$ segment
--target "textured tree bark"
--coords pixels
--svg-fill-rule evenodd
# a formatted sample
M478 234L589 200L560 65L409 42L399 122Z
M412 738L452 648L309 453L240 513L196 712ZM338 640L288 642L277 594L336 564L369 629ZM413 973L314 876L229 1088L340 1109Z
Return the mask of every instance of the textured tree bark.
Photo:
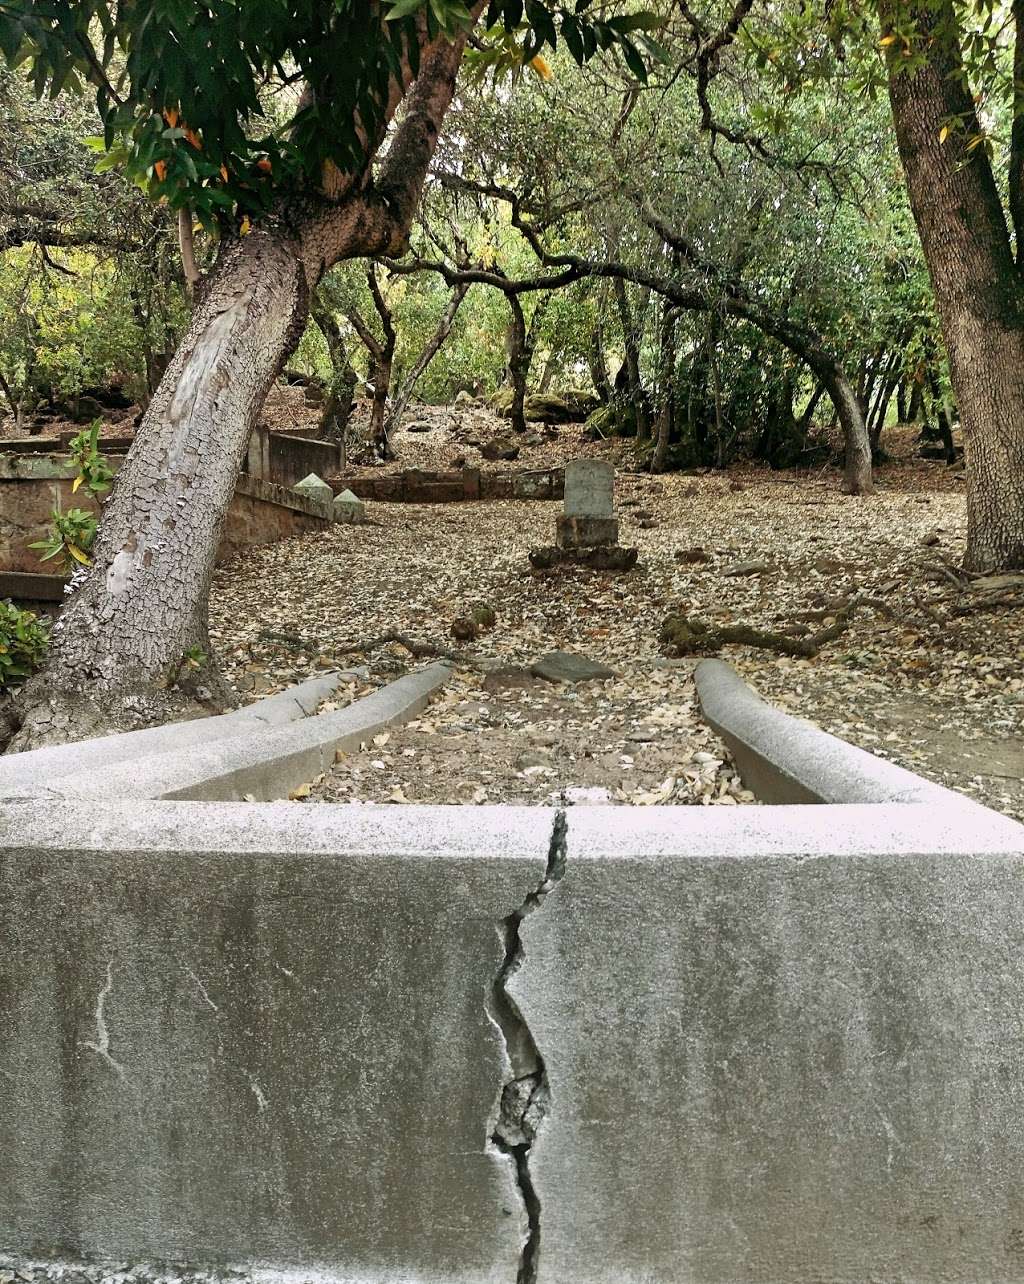
M525 433L526 425L524 404L527 390L527 383L533 352L528 335L522 306L516 293L507 293L506 298L511 310L511 321L508 333L508 352L507 367L513 395L510 414L512 430L518 433Z
M936 4L913 5L910 12L919 30L924 63L913 73L896 74L897 53L890 53L890 102L907 185L939 311L964 438L967 482L968 529L965 565L970 571L1024 568L1024 311L1020 278L992 168L982 145L968 149L971 137L982 133L965 79L959 49L949 34L960 30L951 0ZM940 129L953 117L964 124L940 144ZM888 29L894 15L889 3L882 7L883 28Z
M149 721L169 708L168 689L177 683L213 705L224 696L210 656L206 617L209 588L223 520L234 489L250 433L272 383L301 334L306 315L306 284L296 242L258 231L226 247L190 327L146 413L137 438L104 511L92 567L79 573L82 582L52 630L46 679L36 679L26 691L26 722L14 747L102 727L111 720L109 692L117 691L126 715Z

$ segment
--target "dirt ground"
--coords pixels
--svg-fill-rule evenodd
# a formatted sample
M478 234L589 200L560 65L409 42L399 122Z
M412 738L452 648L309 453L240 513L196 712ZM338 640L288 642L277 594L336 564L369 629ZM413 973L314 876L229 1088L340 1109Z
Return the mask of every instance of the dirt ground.
M247 553L219 571L213 597L213 633L231 681L250 698L325 667L362 665L365 676L338 697L342 701L430 661L380 636L393 631L456 655L456 677L425 716L340 761L325 780L310 783L312 800L446 802L750 803L721 745L702 723L694 701L691 660L667 661L658 642L661 623L670 611L779 630L811 611L826 625L843 603L864 596L849 629L812 660L735 646L722 653L767 699L853 742L1024 820L1024 643L1020 605L986 607L954 581L966 525L962 478L944 466L910 458L908 441L898 440L905 456L879 470L877 492L866 499L842 496L836 470L800 475L747 468L700 476L617 474L621 541L640 550L638 569L621 577L581 571L533 574L526 560L530 547L551 543L558 503L508 502L428 506L370 505L371 525L343 527ZM494 665L527 666L554 648L577 652L614 669L614 679L572 686L536 681L495 689L485 670ZM436 426L428 433L400 433L398 466L442 466L466 452L465 431ZM580 454L578 429L569 427L524 453L524 466L557 462ZM494 608L497 624L474 642L456 642L451 625L478 604ZM614 455L617 447L596 443L587 452Z

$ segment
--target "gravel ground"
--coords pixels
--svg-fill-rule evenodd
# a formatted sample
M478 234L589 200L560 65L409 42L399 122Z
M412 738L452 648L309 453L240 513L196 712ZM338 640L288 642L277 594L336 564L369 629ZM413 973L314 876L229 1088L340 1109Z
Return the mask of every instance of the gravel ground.
M873 601L856 612L851 628L810 661L737 646L722 652L767 698L871 750L1024 820L1020 735L1024 718L1021 607L976 608L938 565L960 559L965 521L962 481L941 465L903 461L880 470L877 494L859 499L842 496L837 472L797 476L747 468L708 476L619 474L616 488L624 542L640 549L639 569L621 577L574 570L537 576L527 566L529 547L550 543L559 504L520 502L426 506L370 505L372 526L342 527L254 551L219 570L213 596L213 633L231 681L244 693L261 694L325 666L366 664L369 676L348 697L428 661L395 642L367 645L390 630L457 655L457 677L422 720L345 759L312 790L311 798L409 802L598 801L645 804L749 802L718 740L699 722L688 662L665 670L659 640L661 622L673 610L713 623L740 622L778 630L808 610L824 617L858 594ZM616 679L571 687L537 683L513 691L484 688L484 669L495 664L527 665L552 648L578 652L612 667ZM494 608L497 624L474 642L454 642L450 627L479 604ZM421 442L432 434L400 435L400 467L423 463ZM745 575L733 572L751 561L760 565ZM698 548L705 561L679 559Z

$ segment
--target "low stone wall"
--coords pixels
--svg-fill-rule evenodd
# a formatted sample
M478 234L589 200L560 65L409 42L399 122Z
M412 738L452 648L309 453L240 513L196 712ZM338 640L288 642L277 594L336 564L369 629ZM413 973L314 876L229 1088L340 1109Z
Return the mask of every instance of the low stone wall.
M243 474L239 478L225 521L217 561L222 562L246 548L326 529L332 523L317 501L285 487Z
M343 454L338 444L287 433L276 433L260 426L252 433L244 471L249 475L290 488L311 473L324 477L334 474L343 466Z
M0 571L35 575L46 571L53 563L40 564L38 551L27 546L47 536L51 511L59 503L62 508L91 506L87 497L72 492L71 468L64 457L48 455L0 456ZM226 518L218 560L223 561L250 546L268 543L326 528L331 521L316 502L283 486L241 474ZM109 462L116 469L122 460L112 457Z
M560 468L493 473L474 468L465 468L459 471L439 472L411 469L385 474L346 475L330 478L330 484L334 490L349 489L360 498L382 502L423 504L511 499L546 500L561 500L564 494L564 470Z

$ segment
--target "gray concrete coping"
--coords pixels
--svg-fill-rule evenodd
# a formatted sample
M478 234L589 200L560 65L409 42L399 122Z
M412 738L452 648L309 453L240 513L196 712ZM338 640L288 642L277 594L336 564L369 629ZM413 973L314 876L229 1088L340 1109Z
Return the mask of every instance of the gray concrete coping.
M212 801L269 801L284 798L294 789L333 767L336 751L352 751L389 727L414 717L451 675L452 667L440 662L401 678L351 705L289 725L266 728L254 735L251 725L211 744L186 747L114 764L104 773L75 771L30 791L34 794L86 797L110 797Z
M218 716L195 719L0 757L0 796L14 797L52 787L57 779L70 774L101 773L105 780L107 770L114 766L181 750L192 752L201 746L257 730L289 723L313 715L321 702L331 696L350 673L329 671L243 707Z
M930 802L981 810L980 805L852 745L766 703L723 661L708 659L697 664L694 678L699 702L706 720L727 744L748 787L765 803L839 803Z

